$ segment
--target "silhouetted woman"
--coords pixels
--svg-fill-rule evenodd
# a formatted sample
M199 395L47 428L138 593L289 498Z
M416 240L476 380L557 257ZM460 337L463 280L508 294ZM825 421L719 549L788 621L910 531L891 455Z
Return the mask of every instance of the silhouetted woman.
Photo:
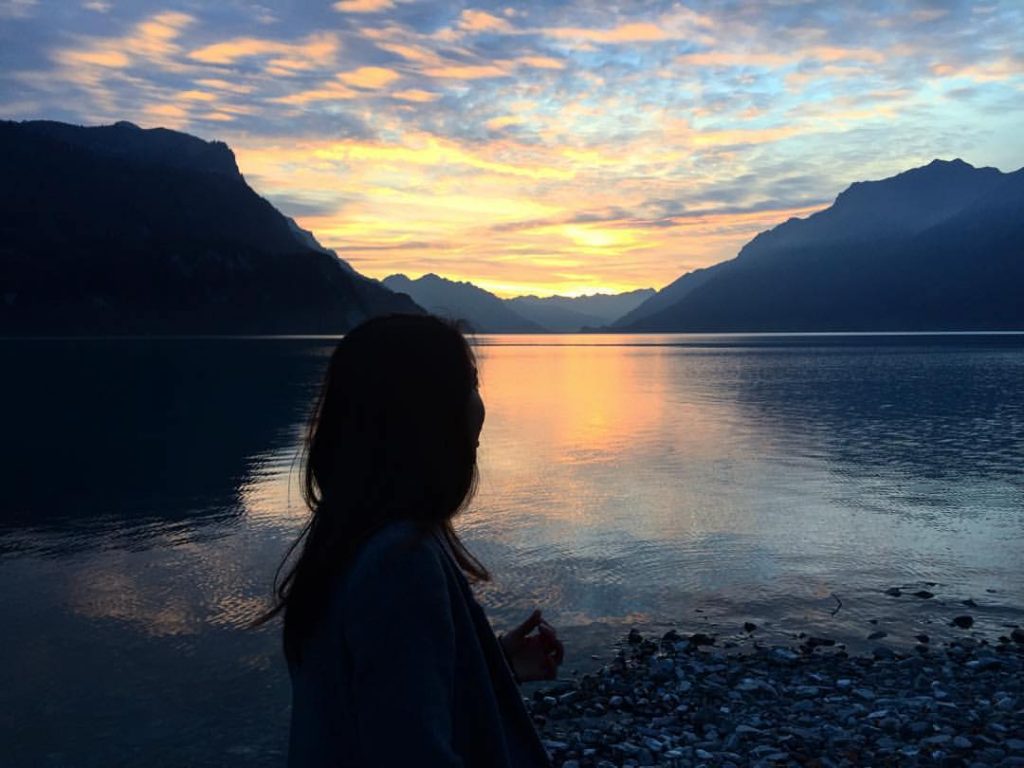
M520 768L550 764L522 702L516 680L553 678L562 657L562 645L537 610L525 623L498 639L474 597L468 582L490 579L487 570L464 548L450 521L467 503L475 488L477 444L484 417L473 353L458 329L432 316L394 315L367 321L346 335L333 353L307 437L303 495L313 515L298 542L300 555L277 587L278 603L268 616L284 613L284 645L292 680L293 699L289 766L442 767L504 766Z

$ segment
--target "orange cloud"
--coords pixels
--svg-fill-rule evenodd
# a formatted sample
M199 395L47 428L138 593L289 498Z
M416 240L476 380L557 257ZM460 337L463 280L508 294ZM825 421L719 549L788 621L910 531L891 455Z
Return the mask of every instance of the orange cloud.
M338 11L348 13L373 13L382 11L393 7L393 0L339 0L339 2L335 2L332 7Z
M445 79L469 80L502 77L508 75L509 71L504 67L497 64L465 65L458 65L453 64L426 68L422 73L430 77Z
M510 116L499 116L486 121L485 126L491 130L499 130L505 127L522 123L524 121L521 117L509 115Z
M241 94L251 93L253 90L253 86L233 83L226 80L215 78L203 78L195 81L196 85Z
M634 22L607 29L583 28L576 27L554 28L543 30L544 34L555 39L566 40L579 40L602 43L611 43L616 44L660 41L670 39L671 36L668 31L656 24L647 22Z
M1004 57L995 60L967 65L941 64L935 64L929 69L934 76L944 78L963 78L972 80L976 82L1000 82L1024 75L1024 60L1019 60L1008 57Z
M832 62L852 60L879 64L885 62L885 55L878 50L866 48L849 48L830 46L816 46L801 50L799 55L818 59L824 62Z
M794 57L771 53L710 51L709 52L691 53L678 56L676 62L683 65L718 67L779 67L796 63Z
M335 143L311 150L314 158L350 161L376 161L415 165L447 167L462 165L493 173L537 179L572 179L574 171L549 167L510 163L492 160L453 141L440 139L430 134L407 134L400 145L368 143L352 141Z
M211 93L197 90L180 91L177 95L177 98L188 101L194 101L207 102L214 101L217 99L216 95Z
M69 50L67 51L57 51L56 56L58 61L69 66L86 65L93 65L111 68L126 68L131 64L131 60L124 52L117 50Z
M473 33L480 32L510 32L514 30L507 20L493 15L484 11L472 9L464 9L461 14L457 25L460 30Z
M525 56L516 59L517 63L534 68L558 70L566 68L563 60L545 56Z
M207 64L216 64L223 65L232 64L241 59L271 55L285 57L277 59L276 66L286 68L288 63L301 62L303 69L313 64L322 67L331 65L339 49L338 38L332 33L317 33L309 36L301 43L289 43L271 39L243 37L212 44L193 51L188 55L191 59Z
M400 77L399 73L391 69L373 66L366 66L347 72L339 73L338 78L347 84L359 88L373 90L385 87Z
M317 102L355 99L361 94L338 82L328 82L319 88L296 92L281 97L271 98L269 102L290 105L302 105Z
M83 47L56 51L53 55L57 62L69 67L92 66L116 69L128 68L137 59L149 61L167 69L177 69L181 66L174 63L173 58L180 50L175 41L181 34L184 28L194 22L195 18L185 13L167 12L157 14L135 25L130 33L121 37L93 38Z
M431 49L420 45L398 42L379 41L375 44L383 50L399 55L409 61L428 66L437 67L444 65L444 59ZM367 36L373 36L366 31Z
M419 89L406 89L408 90L396 91L390 94L393 98L411 102L424 103L432 102L442 97L440 93L432 92Z

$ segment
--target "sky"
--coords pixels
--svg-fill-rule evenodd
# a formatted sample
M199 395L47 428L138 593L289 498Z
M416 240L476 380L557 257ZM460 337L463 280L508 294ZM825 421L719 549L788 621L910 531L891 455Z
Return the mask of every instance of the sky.
M229 143L249 184L366 275L435 273L475 283L500 295L609 292L665 285L686 272L730 258L757 232L826 206L852 181L886 177L939 157L1014 170L1024 165L1024 2L841 2L750 0L723 2L429 2L425 0L353 0L275 3L138 0L0 0L0 119L57 119L86 125L128 120L144 127L169 127Z

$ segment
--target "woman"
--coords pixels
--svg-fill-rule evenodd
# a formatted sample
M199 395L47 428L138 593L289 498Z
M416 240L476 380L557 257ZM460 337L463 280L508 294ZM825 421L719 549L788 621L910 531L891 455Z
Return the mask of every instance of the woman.
M562 644L537 610L521 626L496 639L468 583L490 579L487 570L462 545L450 521L471 499L476 479L476 452L484 414L473 353L458 329L432 316L394 315L367 321L347 334L334 351L307 436L304 495L313 515L297 543L301 554L277 587L278 603L266 618L284 612L284 650L292 678L293 700L289 766L437 766L529 768L550 763L521 699L516 680L552 679L562 659Z

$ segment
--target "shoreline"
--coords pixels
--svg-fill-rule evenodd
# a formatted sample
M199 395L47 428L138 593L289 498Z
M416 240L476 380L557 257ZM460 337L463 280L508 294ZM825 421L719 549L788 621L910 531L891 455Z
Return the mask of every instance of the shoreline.
M1024 768L1024 629L1008 627L996 643L966 637L935 646L925 634L909 654L878 646L871 654L851 655L829 638L807 637L799 646L760 645L753 624L747 624L748 640L729 649L704 632L686 636L672 630L658 638L631 630L615 659L595 672L537 687L526 704L557 768L639 768L643 766L821 766L825 768L863 765L986 766Z

